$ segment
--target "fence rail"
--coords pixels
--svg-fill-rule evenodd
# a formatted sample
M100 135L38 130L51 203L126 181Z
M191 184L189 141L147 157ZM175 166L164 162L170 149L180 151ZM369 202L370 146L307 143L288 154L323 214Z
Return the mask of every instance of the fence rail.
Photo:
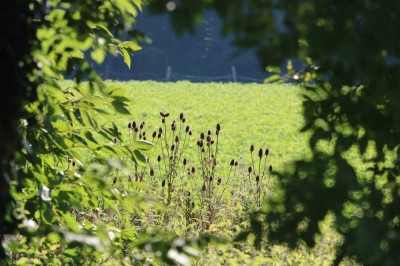
M232 66L231 69L231 73L221 76L202 76L190 75L173 72L171 66L168 66L164 74L160 73L145 72L137 73L133 73L119 72L106 68L102 78L107 79L113 79L136 80L149 80L169 82L172 81L180 81L185 80L193 82L241 82L246 83L248 82L263 83L265 79L260 79L256 78L241 76L237 75L236 67Z

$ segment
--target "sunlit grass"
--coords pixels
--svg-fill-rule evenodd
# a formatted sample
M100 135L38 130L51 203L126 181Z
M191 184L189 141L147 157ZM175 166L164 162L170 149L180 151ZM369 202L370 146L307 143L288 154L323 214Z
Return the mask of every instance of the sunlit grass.
M139 82L109 82L107 85L126 88L128 92L127 97L132 101L128 108L133 115L128 119L139 122L146 121L146 128L150 134L156 127L161 126L161 118L158 112L169 112L171 116L170 121L177 118L182 111L193 131L193 140L188 152L194 149L199 134L210 129L214 131L216 123L220 123L222 128L220 146L222 162L228 162L233 158L239 159L248 155L248 149L252 143L257 147L269 148L271 152L271 163L279 170L283 165L293 160L303 158L309 154L305 135L298 133L303 124L303 118L301 112L301 98L299 89L295 86L289 85L280 85L217 83L201 83L179 82L175 83ZM121 128L127 128L128 120L117 122Z

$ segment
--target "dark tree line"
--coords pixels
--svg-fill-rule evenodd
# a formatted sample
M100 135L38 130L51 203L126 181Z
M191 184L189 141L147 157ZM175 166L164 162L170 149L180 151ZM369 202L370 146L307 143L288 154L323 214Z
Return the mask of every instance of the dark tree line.
M171 66L173 72L185 75L191 75L205 78L210 77L225 76L231 74L231 66L235 66L239 75L257 79L263 79L267 76L267 72L261 68L256 56L255 50L251 49L243 51L234 46L231 39L225 38L220 34L221 20L213 11L205 12L204 17L204 24L197 26L195 31L188 33L177 34L174 30L167 15L153 16L145 8L144 12L139 14L137 18L137 27L141 31L152 41L148 42L142 42L143 49L132 56L133 68L128 70L119 59L113 56L108 56L105 64L99 67L99 73L103 75L110 74L108 78L128 79L132 77L136 79L149 79L152 75L160 78L164 78L167 66ZM115 73L106 73L106 68L112 69Z

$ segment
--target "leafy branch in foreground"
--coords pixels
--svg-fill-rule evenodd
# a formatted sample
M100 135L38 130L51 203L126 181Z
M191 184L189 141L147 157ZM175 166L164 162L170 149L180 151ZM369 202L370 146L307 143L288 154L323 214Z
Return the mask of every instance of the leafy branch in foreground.
M11 81L3 84L10 87L6 91L19 93L18 97L1 97L7 101L16 100L4 114L12 114L6 125L1 117L1 129L14 137L7 143L1 142L0 150L7 150L7 154L1 152L1 188L6 200L1 202L0 215L1 230L0 263L4 262L7 251L8 258L7 263L26 264L54 264L115 263L127 261L132 264L139 260L137 254L147 254L137 248L133 240L141 236L149 242L149 238L134 226L136 219L144 214L149 203L153 208L162 210L155 199L143 192L132 192L116 181L118 175L131 171L129 166L147 163L145 154L150 152L152 144L136 141L131 145L125 145L122 134L109 115L115 112L128 115L127 100L122 90L106 87L88 62L90 58L99 64L103 62L107 53L119 53L130 68L130 54L140 49L137 42L144 37L134 28L135 16L142 7L142 1L119 1L115 3L100 1L63 2L51 1L33 1L2 2L1 9L6 11L6 28L13 29L16 21L18 35L12 35L5 47L22 49L20 54L9 59L12 69L23 69L12 74ZM59 82L66 76L74 79L70 86L64 90ZM130 41L122 41L117 38L123 31L134 39ZM10 187L15 202L11 207L9 193ZM12 225L5 231L5 220ZM16 152L14 163L11 156ZM18 149L18 143L22 143L22 148ZM19 40L24 45L17 45ZM25 39L20 37L26 33Z

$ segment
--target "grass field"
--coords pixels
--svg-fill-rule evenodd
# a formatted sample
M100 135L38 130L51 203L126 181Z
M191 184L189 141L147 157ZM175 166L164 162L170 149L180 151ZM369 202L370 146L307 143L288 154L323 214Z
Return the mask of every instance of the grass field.
M169 112L174 120L182 111L185 115L187 123L191 125L195 140L200 133L214 128L217 123L221 124L222 129L220 145L224 162L233 158L240 158L246 155L251 144L257 147L269 148L271 152L271 162L277 169L281 169L283 165L291 161L308 155L306 136L299 133L303 123L303 118L301 112L301 99L299 91L296 87L289 85L278 85L219 83L194 83L186 82L168 83L146 82L111 82L110 86L127 88L129 94L126 96L132 100L128 109L132 112L131 119L137 122L146 121L146 127L150 132L161 124L160 112ZM127 121L118 121L119 125L126 128ZM193 141L191 149L197 143Z
M52 92L59 96L66 109L65 113L55 114L52 118L55 133L62 135L63 145L72 153L55 165L52 154L42 156L52 170L55 166L63 178L49 177L48 185L54 198L62 202L68 199L68 205L54 204L53 209L64 207L68 209L66 216L60 217L60 224L66 224L78 233L83 227L85 234L97 234L113 243L112 248L104 250L98 261L105 265L135 264L158 265L166 260L160 258L160 252L138 247L142 241L147 245L154 240L168 241L183 238L187 240L211 236L211 243L205 241L199 253L190 246L199 247L196 242L184 247L189 249L168 258L177 263L179 259L186 259L184 254L197 255L191 264L198 265L331 265L335 256L335 248L342 238L332 230L330 216L320 225L321 233L314 248L309 248L301 243L293 250L263 237L260 250L254 247L255 235L251 234L240 242L235 240L240 233L250 228L250 217L255 217L253 212L262 210L264 199L279 194L279 181L278 173L288 169L292 161L311 157L307 133L300 133L303 123L301 89L293 85L216 83L201 83L180 82L174 83L105 81L107 89L122 88L117 97L130 99L124 107L129 110L129 115L111 111L112 100L90 91L85 83L76 91L72 82L66 81L61 84L65 89L62 94L58 89ZM59 250L53 255L58 264L80 254L75 247L65 248L57 243L51 245ZM22 244L21 249L15 248L14 259L24 265L30 255L37 260L41 255L34 251L28 256L24 252L30 249ZM138 145L145 145L144 153L134 155ZM81 263L91 265L85 254ZM144 135L156 147L142 141ZM81 106L82 112L74 111L75 105ZM71 118L69 122L61 115L66 113ZM162 124L162 114L170 113ZM263 231L268 230L268 221L263 226ZM69 95L75 95L74 101L69 100ZM106 89L110 94L115 91Z
M176 196L172 198L172 203L167 205L165 217L149 215L143 220L143 226L147 229L168 229L182 236L197 235L200 231L223 237L230 242L236 234L248 225L248 216L255 207L244 190L254 193L255 189L249 183L246 189L240 185L243 178L247 177L246 169L251 162L249 148L254 145L256 151L260 148L271 150L267 161L278 171L294 160L307 157L310 153L307 141L307 135L299 132L303 124L301 101L302 100L299 88L289 85L279 85L216 83L197 84L188 82L167 83L147 82L108 82L108 86L125 88L128 92L126 96L132 100L128 107L133 116L122 120L114 121L122 128L127 128L127 124L132 121L139 123L145 120L147 135L162 126L160 112L170 113L169 123L173 120L179 120L179 114L183 113L193 132L193 136L185 153L186 158L195 166L197 150L196 142L201 132L214 131L217 123L221 125L219 153L220 176L226 178L229 167L229 161L233 158L240 162L241 169L236 177L231 180L222 201L214 200L204 200L201 191L202 178L193 185L181 178L181 182L175 182ZM265 242L262 250L256 250L251 244L251 239L245 244L230 244L211 246L202 252L199 260L194 263L198 265L324 265L330 265L334 256L334 247L339 241L338 236L329 229L329 222L322 225L324 233L314 250L301 246L293 252L283 246ZM187 214L184 194L186 190L193 192L197 191L197 198L193 199L196 207ZM151 185L153 193L164 196L157 182ZM200 224L211 218L211 226L205 228ZM218 198L222 190L217 190L209 197ZM210 204L213 217L210 218ZM145 177L145 181L151 177Z

